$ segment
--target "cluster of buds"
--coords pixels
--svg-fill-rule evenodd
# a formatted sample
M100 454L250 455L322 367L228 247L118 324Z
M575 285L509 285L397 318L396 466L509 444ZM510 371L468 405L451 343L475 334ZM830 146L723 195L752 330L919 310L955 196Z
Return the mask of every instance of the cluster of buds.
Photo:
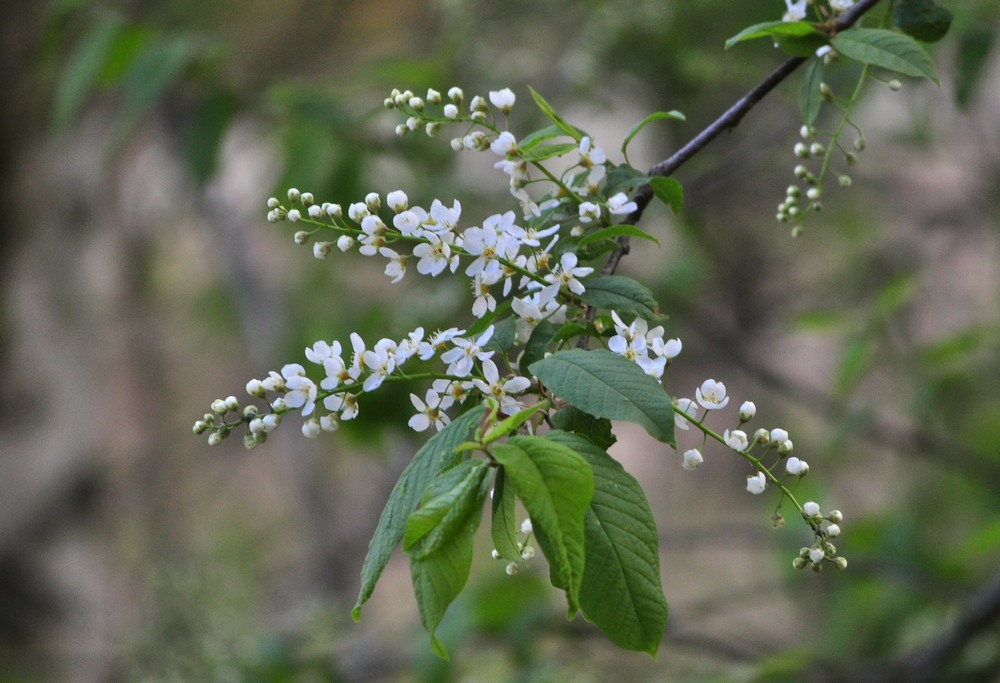
M840 525L843 519L842 513L838 510L833 510L824 515L818 503L809 500L802 507L802 516L813 529L815 536L814 543L808 547L802 547L792 564L795 569L803 569L808 567L817 572L822 571L825 564L830 564L838 569L847 569L847 559L837 555L837 549L831 539L838 537L841 532Z

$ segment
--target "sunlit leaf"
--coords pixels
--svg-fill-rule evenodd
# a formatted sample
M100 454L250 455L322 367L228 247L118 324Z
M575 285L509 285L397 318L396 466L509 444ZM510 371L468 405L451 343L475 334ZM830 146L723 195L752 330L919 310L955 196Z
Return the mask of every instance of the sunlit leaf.
M900 33L883 29L873 29L856 27L837 34L832 40L832 44L840 55L854 60L914 77L925 77L939 85L939 79L932 60L926 50L910 36Z

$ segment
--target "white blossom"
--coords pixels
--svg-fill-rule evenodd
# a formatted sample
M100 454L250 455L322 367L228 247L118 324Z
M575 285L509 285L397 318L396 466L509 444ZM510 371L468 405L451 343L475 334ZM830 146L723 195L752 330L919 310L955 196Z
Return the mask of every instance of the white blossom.
M747 475L747 489L751 494L758 495L762 493L766 489L767 483L765 475L759 472L756 475Z
M726 388L724 384L713 379L706 379L702 384L700 388L696 389L696 399L701 406L709 410L716 410L724 408L729 403L729 398L726 394Z
M701 453L698 449L690 449L684 452L682 462L682 467L687 470L693 470L703 463L704 459Z

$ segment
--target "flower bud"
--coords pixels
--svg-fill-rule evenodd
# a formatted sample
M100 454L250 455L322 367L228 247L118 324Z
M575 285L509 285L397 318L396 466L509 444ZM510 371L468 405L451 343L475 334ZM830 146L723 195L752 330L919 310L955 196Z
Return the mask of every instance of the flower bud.
M288 188L287 194L289 201L293 202L297 202L301 196L301 194L299 190L295 188Z
M321 218L323 214L323 210L321 206L313 204L309 206L307 212L310 218L316 219Z
M279 200L275 197L270 197L267 201L267 207L270 209L274 209L281 205L280 204Z
M497 549L493 549L491 552L491 556L494 560L498 560L501 559L501 555Z
M227 409L235 412L239 410L239 403L238 399L234 396L230 395L224 401Z
M295 243L299 245L303 245L307 244L310 238L310 233L306 231L297 231L294 235L294 239Z
M315 418L311 418L302 423L301 430L303 435L308 438L317 438L322 432L319 421Z
M778 446L778 451L780 455L787 455L792 452L793 448L793 442L788 438ZM802 463L803 465L806 463Z
M253 405L249 405L244 408L243 413L243 418L254 418L258 416L259 410L257 406Z
M832 523L837 524L841 523L843 520L843 516L840 510L834 510L829 513L828 518Z
M413 97L409 99L408 104L412 109L418 111L422 111L424 107L424 102L421 98L417 97Z
M456 87L451 87L447 92L448 97L456 104L461 104L464 99L464 93L460 88Z
M840 570L845 570L848 565L846 558L838 557L833 562L835 567Z
M826 152L825 146L820 143L816 142L809 145L809 153L813 156L821 156Z
M458 107L454 104L448 104L443 107L443 112L446 118L453 119L457 119L459 115L459 111Z
M792 564L793 568L799 570L804 569L809 563L804 559L799 557L793 558Z
M461 152L464 148L463 138L454 138L450 141L450 145L454 152Z
M337 239L337 247L343 252L347 252L354 245L355 241L351 236L347 235L343 235Z
M381 203L378 193L373 192L366 194L365 203L371 213L374 214L380 209Z
M533 546L527 545L521 550L521 556L523 560L527 561L533 559L535 555L535 551Z
M213 432L208 436L207 441L208 445L213 446L219 445L221 443L223 436L218 432Z
M435 105L441 105L442 97L440 92L433 89L428 89L426 97L427 101Z
M801 142L799 142L794 145L793 152L796 157L801 158L808 158L809 154L809 149L807 145Z
M398 124L395 128L395 134L399 137L403 137L407 135L410 131L410 130L406 125L402 124Z
M324 210L327 215L335 219L341 219L343 214L341 204L332 203L325 206Z
M829 537L836 537L840 535L841 531L839 525L835 524L829 524L826 529L826 531Z
M786 430L779 428L775 428L770 431L769 436L769 443L776 446L788 439L788 433Z
M265 397L265 389L262 382L258 379L252 379L247 383L246 388L247 393L251 396L261 398Z
M746 401L740 406L739 413L739 418L742 423L748 422L754 418L756 411L756 407L754 403L750 401Z
M439 122L428 122L425 127L425 132L428 137L432 137L436 136L440 129L441 125Z
M821 188L817 187L810 187L807 191L806 195L808 199L814 201L820 198L822 194Z
M682 467L687 470L693 470L702 464L704 460L701 452L697 449L690 449L684 452L682 462Z
M333 245L330 241L320 241L313 244L313 254L316 259L325 259L331 252Z
M514 562L509 562L505 569L506 573L510 576L515 576L518 572L518 565Z
M899 91L902 87L902 83L897 79L893 79L888 81L887 85L890 90L894 92Z
M770 436L768 430L764 428L760 428L754 432L754 441L760 444L766 444L770 440Z
M207 431L209 426L204 420L199 420L194 423L192 432L196 435L200 435Z
M820 507L818 503L811 501L804 503L802 510L804 514L808 517L817 517L820 513Z
M301 194L300 199L301 203L305 206L309 206L313 205L314 201L314 194L307 192Z
M298 222L301 218L301 212L297 209L290 209L287 214L287 219L291 222Z
M838 176L838 182L841 188L847 188L852 185L852 181L851 177L845 174L843 174Z
M415 131L421 127L423 123L420 119L411 116L407 118L405 124L408 130Z
M809 556L809 560L815 564L822 562L826 555L822 548L814 548L810 550Z
M223 399L216 399L211 403L211 408L216 414L221 415L225 415L229 409Z

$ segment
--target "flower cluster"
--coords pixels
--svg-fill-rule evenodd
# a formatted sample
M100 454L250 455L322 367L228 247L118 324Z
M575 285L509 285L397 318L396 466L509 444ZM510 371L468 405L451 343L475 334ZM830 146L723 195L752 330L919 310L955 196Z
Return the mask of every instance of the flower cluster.
M664 328L660 326L650 329L646 320L638 317L626 326L617 312L612 311L611 316L614 322L615 334L608 342L609 350L634 362L648 374L661 381L668 363L681 352L682 346L680 339L663 340Z
M686 449L682 455L681 464L684 469L695 470L704 462L703 450L708 438L713 438L744 458L752 468L752 473L746 476L746 490L753 495L761 495L771 483L779 488L783 501L787 498L798 508L814 535L814 544L795 560L796 569L804 567L802 562L805 557L814 569L820 569L823 561L828 560L841 569L846 567L846 559L836 556L836 549L829 540L840 534L839 522L843 517L837 510L826 517L820 516L818 504L811 502L799 506L786 482L796 483L810 471L807 462L791 454L794 446L786 429L780 428L759 428L751 435L742 428L756 417L756 405L751 401L745 401L740 405L738 413L739 424L737 428L725 429L721 435L707 427L704 423L709 413L725 409L730 399L724 384L714 379L706 379L695 391L695 398L675 398L675 426L682 431L688 431L693 423L705 435L701 447ZM783 522L782 515L775 513L774 522L779 525ZM824 527L823 520L832 522Z
M417 412L409 419L409 427L422 432L433 426L439 430L451 421L445 411L477 392L496 401L505 412L515 412L523 407L517 397L530 389L530 379L511 374L502 378L493 357L496 352L488 347L495 329L492 325L480 334L465 336L466 331L452 328L425 336L423 328L418 328L399 341L382 338L369 349L360 334L350 333L351 352L348 356L339 342L320 341L305 350L306 360L322 369L322 379L310 378L305 368L297 363L285 364L280 372L272 371L264 379L251 379L245 389L251 397L267 400L267 407L248 406L241 412L236 397L214 401L211 411L193 425L195 434L208 434L209 444L218 444L238 426L245 423L244 443L249 449L259 445L277 428L287 413L298 410L304 419L301 429L305 436L315 438L323 432L335 432L341 422L355 419L359 412L359 396L376 390L386 381L431 379L431 385L422 398L411 393L411 401ZM447 365L444 372L432 370L427 363L436 358ZM412 361L425 367L404 373L402 368ZM235 419L227 421L230 412L235 413Z

